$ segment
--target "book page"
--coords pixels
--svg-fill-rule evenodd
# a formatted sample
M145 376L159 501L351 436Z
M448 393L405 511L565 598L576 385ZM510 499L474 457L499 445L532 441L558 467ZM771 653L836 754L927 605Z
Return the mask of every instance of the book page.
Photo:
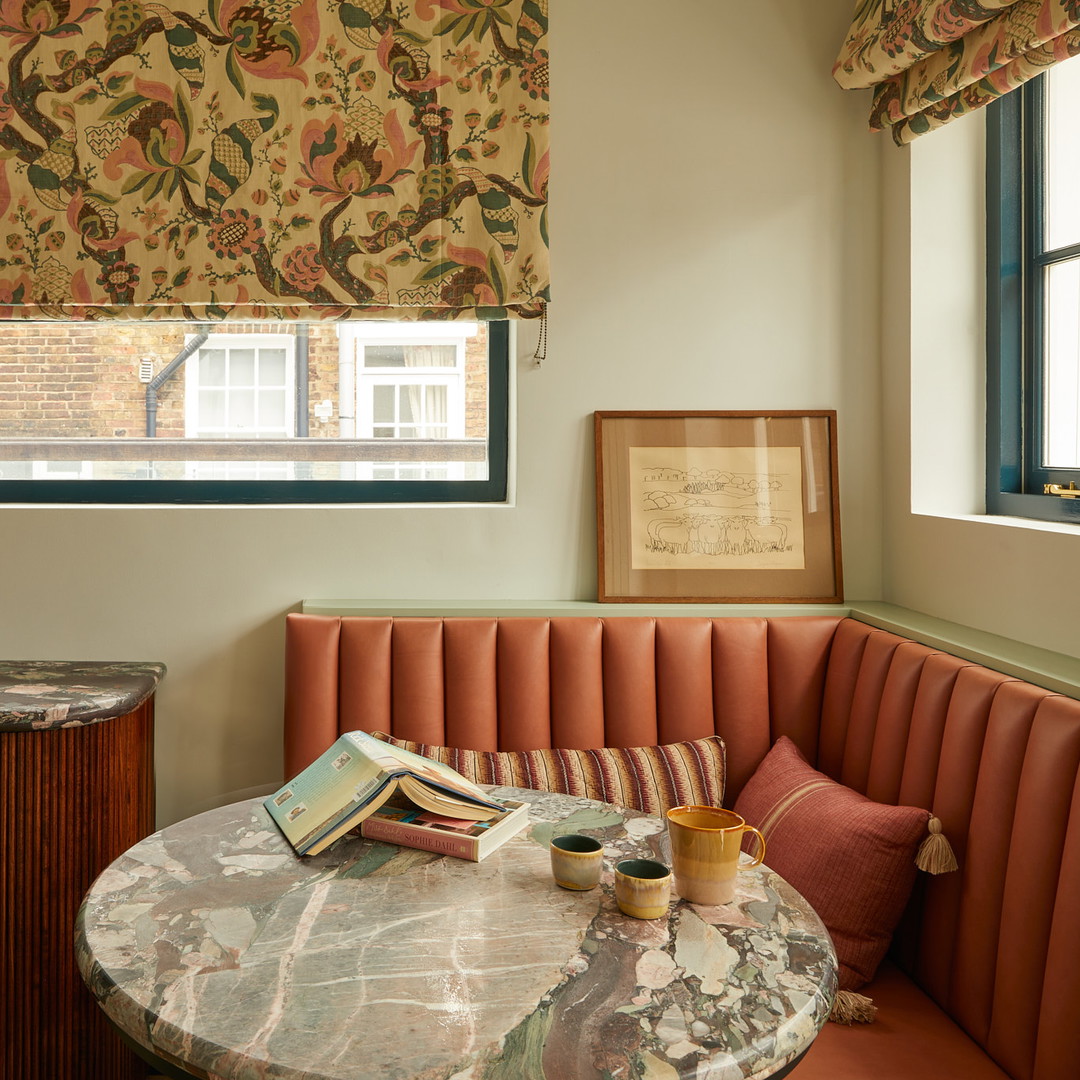
M452 796L487 807L497 809L502 808L484 792L458 772L447 765L377 739L363 731L348 733L368 755L390 774L410 774L447 791Z
M501 812L503 806L491 800L480 791L480 797L484 799L483 804L439 790L439 782L405 773L397 776L397 783L410 800L423 808L435 813L476 820L489 818Z

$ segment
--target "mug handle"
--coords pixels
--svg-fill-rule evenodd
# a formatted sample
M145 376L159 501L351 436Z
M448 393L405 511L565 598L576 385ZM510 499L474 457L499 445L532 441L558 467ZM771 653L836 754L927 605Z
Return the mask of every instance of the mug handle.
M742 864L741 869L749 869L760 865L763 861L765 856L766 846L765 838L759 829L749 824L744 824L744 832L754 833L758 841L758 852L754 861L748 864Z

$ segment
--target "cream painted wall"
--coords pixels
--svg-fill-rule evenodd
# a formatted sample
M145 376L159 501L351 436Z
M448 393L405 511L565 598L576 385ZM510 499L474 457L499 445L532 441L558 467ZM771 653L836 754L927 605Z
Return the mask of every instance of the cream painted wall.
M885 306L883 320L885 490L884 599L935 616L1074 657L1080 656L1080 580L1074 570L1080 557L1080 532L1075 527L984 516L985 317L983 168L984 164L984 114L975 114L915 141L907 151L883 146Z
M592 599L596 588L591 412L597 409L838 409L847 595L879 597L881 534L879 373L880 160L876 141L865 134L866 98L839 91L828 74L850 13L850 0L685 1L661 6L642 0L552 0L554 80L552 252L555 287L548 360L539 368L528 361L534 326L523 332L518 367L516 504L508 507L376 508L0 508L1 654L13 658L154 659L170 667L158 698L157 751L160 822L164 823L280 781L283 615L304 597Z

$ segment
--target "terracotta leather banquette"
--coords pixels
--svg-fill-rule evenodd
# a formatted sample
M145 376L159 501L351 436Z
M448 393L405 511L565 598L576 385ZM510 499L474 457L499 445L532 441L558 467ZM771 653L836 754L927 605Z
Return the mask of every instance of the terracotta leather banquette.
M960 863L959 872L920 879L886 965L866 990L880 1009L876 1023L852 1027L828 1024L794 1074L800 1080L1076 1080L1080 1069L1080 758L1080 702L846 617L788 616L774 618L634 617L342 617L294 614L287 621L285 747L287 776L296 773L344 731L361 728L426 742L480 749L635 746L721 734L728 749L728 806L777 737L787 734L818 769L877 801L922 806L940 817Z

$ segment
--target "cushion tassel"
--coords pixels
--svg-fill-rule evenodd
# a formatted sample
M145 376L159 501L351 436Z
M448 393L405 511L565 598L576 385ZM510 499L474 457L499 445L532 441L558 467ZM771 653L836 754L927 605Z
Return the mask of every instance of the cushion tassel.
M855 1023L871 1023L875 1020L877 1009L871 998L851 991L841 990L837 994L830 1013L829 1020L836 1023L847 1025Z
M959 867L949 841L943 834L941 821L935 816L931 816L928 823L929 833L920 845L915 860L917 868L934 875L955 871Z

